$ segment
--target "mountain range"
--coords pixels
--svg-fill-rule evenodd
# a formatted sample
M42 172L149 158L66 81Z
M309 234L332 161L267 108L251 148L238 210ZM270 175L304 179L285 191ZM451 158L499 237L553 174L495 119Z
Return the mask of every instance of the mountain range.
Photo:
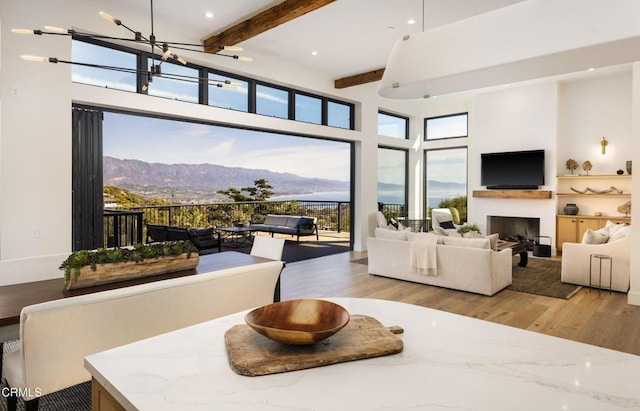
M279 173L261 169L253 169L237 167L228 167L211 164L174 164L150 163L138 160L120 159L108 156L103 156L103 184L121 187L146 197L156 197L181 201L219 201L227 198L223 195L217 194L216 191L231 188L254 187L254 180L265 179L273 187L274 195L299 194L332 191L349 191L349 182L327 179L302 177L291 173Z

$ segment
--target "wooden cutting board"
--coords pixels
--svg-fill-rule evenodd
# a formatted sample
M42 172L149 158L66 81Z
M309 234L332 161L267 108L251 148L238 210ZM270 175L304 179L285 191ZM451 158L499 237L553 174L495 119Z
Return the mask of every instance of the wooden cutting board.
M393 333L402 333L402 328L396 327L386 328L374 318L366 316L352 315L347 326L331 337L315 344L302 346L287 345L273 341L256 332L247 325L235 325L225 333L225 342L231 368L238 374L248 376L258 376L318 367L343 362L394 354L403 351L403 341Z

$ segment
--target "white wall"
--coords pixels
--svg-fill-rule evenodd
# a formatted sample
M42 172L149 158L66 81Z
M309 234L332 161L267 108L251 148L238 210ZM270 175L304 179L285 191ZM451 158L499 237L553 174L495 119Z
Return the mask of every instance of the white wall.
M473 134L469 148L469 191L487 189L480 185L480 154L490 152L545 149L545 185L539 188L543 190L553 190L555 185L556 165L557 104L558 86L552 82L547 84L521 87L507 86L504 90L482 94L476 97L474 114L472 126ZM555 199L515 199L471 198L468 211L469 221L478 224L482 232L486 232L487 215L501 216L540 218L540 235L555 237Z
M579 164L588 159L594 167L589 174L615 174L618 169L625 170L625 161L631 159L629 148L631 144L631 71L605 76L600 76L563 83L560 88L559 110L561 114L559 118L557 167L559 175L570 173L565 166L566 160L570 158L575 159ZM600 142L604 136L609 142L606 155L602 155ZM574 173L586 174L581 166Z

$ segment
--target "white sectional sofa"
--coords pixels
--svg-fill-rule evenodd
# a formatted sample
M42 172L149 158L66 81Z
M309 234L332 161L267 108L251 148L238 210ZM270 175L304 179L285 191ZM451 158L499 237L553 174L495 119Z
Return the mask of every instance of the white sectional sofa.
M47 302L26 307L22 310L20 318L20 350L8 356L3 365L3 373L10 387L18 389L29 405L26 409L37 409L38 397L90 380L90 374L84 369L84 357L88 355L233 313L273 302L274 290L283 266L282 261L272 261L150 283ZM16 397L7 399L15 408Z
M367 238L368 260L368 269L370 274L476 293L490 296L510 285L512 281L512 254L510 249L495 251L489 248L489 239L469 239L446 237L442 237L441 241L456 245L436 244L437 266L437 275L426 275L417 273L411 266L411 241L415 236L435 234L398 232L397 235L387 233L393 231L377 228L375 237ZM485 240L487 244L480 248L468 246L460 246L461 244L478 245L480 240Z

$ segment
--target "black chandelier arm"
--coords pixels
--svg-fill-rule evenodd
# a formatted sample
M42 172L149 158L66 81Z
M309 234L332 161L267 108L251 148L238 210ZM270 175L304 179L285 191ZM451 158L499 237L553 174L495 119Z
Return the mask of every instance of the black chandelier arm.
M150 72L146 70L141 70L130 68L104 65L88 63L76 62L59 59L55 57L50 57L46 59L52 63L61 63L85 67L108 70L133 74L149 74ZM216 86L221 87L225 85L232 85L230 80L211 79L207 77L191 76L167 73L160 73L162 74L153 73L153 77L158 77L172 80L176 80L197 83L203 81Z

